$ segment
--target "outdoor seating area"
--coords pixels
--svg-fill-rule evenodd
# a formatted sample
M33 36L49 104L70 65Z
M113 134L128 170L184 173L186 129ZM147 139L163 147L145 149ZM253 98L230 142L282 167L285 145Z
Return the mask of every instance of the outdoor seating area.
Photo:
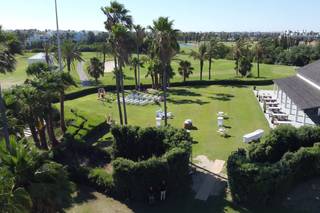
M265 114L270 124L271 128L274 128L279 125L284 124L292 124L292 120L289 119L289 115L285 112L282 110L281 105L277 99L277 98L273 96L272 92L262 91L255 91L255 94L258 99L259 102L262 107L263 111ZM245 140L244 138L244 142L246 142Z
M161 96L153 95L142 93L132 93L128 95L127 95L125 99L125 100L127 104L137 105L141 105L141 106L149 104L153 104L161 101L162 100Z

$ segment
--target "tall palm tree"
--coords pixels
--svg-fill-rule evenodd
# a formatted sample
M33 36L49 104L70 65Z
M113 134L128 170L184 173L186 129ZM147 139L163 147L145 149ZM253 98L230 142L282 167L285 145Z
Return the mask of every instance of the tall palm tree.
M117 100L120 120L120 124L123 124L122 112L120 100L120 89L122 92L122 99L124 111L125 123L127 119L125 101L123 87L123 78L122 67L124 64L126 56L127 55L126 50L118 49L124 47L123 42L123 34L127 34L123 32L124 28L131 29L132 25L133 25L132 21L132 17L128 13L130 12L124 6L124 5L119 3L115 1L111 1L109 6L100 8L105 15L107 19L104 23L105 24L105 28L110 34L114 34L109 38L109 42L111 45L112 53L114 57L115 67L116 84L117 92ZM118 56L122 55L122 59ZM126 54L120 54L124 52Z
M240 69L239 65L241 57L243 57L247 43L243 38L241 38L237 40L233 51L235 62L236 67L235 68L237 77L239 74L239 67Z
M105 69L106 55L111 53L111 48L109 44L110 43L105 42L101 42L103 43L100 45L100 50L103 56L103 62L102 60L103 66L103 70Z
M102 61L101 63L100 60L96 57L94 57L90 59L90 63L87 68L88 74L95 79L95 82L98 83L98 78L104 74L104 69Z
M2 32L2 28L0 25L0 74L14 71L16 63L16 61L14 56L16 53L20 53L14 48L11 48L12 45L9 44L8 41L7 37L3 31ZM8 124L6 114L6 110L4 101L2 95L1 88L1 84L0 87L0 107L1 117L3 128L3 132L6 144L8 149L10 149L9 135L8 128ZM16 43L15 39L13 39L13 42Z
M143 42L144 39L146 34L145 32L145 28L140 25L136 25L132 28L134 28L136 35L137 54L137 62L138 60L137 67L138 68L137 81L138 89L140 90L141 81L140 70L140 65L141 67L140 60L140 47Z
M167 125L167 87L168 81L167 77L172 59L176 54L179 50L179 45L177 39L179 30L173 28L173 21L170 21L168 17L159 17L158 19L153 21L153 25L154 26L150 27L152 34L153 38L153 42L152 47L158 58L161 64L161 67L163 71L162 83L164 96L164 101L165 125Z
M212 61L216 54L217 43L218 43L216 39L211 39L208 44L207 47L207 51L206 56L208 60L209 64L209 80L211 80L211 75Z
M183 76L183 82L186 82L186 78L190 78L188 77L194 72L192 72L194 69L189 61L185 60L185 61L183 60L181 61L180 61L178 70L180 75Z
M256 44L255 49L255 54L257 65L257 77L260 78L260 61L263 56L265 50L264 49L263 45L261 41L260 41Z
M43 50L45 55L45 59L48 66L50 66L51 62L52 63L50 55L51 47L50 43L48 42L44 42L43 45Z
M63 44L61 48L62 56L62 57L65 62L66 63L68 72L72 71L71 70L71 65L72 65L77 61L82 62L80 61L84 61L83 60L81 52L76 44L70 40L66 40Z
M139 89L140 88L139 83L140 83L139 76L139 70L141 66L143 68L144 63L137 57L132 57L130 61L130 66L131 64L133 71L134 69L134 73L135 83L136 89Z
M201 43L198 49L198 52L197 52L193 50L192 49L190 54L195 60L199 60L200 64L200 80L204 79L203 78L203 70L204 62L206 59L207 47L205 43Z

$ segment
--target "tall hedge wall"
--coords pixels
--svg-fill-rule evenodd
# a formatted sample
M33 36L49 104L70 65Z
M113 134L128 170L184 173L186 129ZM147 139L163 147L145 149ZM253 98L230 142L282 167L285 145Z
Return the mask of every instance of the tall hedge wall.
M319 141L319 128L305 127L298 129L291 127L281 127L271 132L264 142L252 145L248 154L244 149L240 149L229 157L227 164L227 169L230 189L234 201L241 203L253 205L265 205L273 201L275 198L280 197L286 193L298 183L304 180L311 178L320 174L320 144L315 142Z
M168 193L176 192L187 188L190 182L189 169L189 161L191 150L192 139L189 134L184 130L179 130L171 127L161 128L148 128L144 129L137 127L125 126L127 127L116 127L111 130L114 137L114 153L115 159L113 162L113 178L116 191L122 197L129 197L136 200L147 200L148 188L153 187L157 192L162 181L167 182Z

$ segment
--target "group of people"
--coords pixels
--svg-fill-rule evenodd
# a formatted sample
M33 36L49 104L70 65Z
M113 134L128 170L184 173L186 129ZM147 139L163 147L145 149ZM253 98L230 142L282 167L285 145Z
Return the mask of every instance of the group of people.
M163 180L160 185L158 191L155 190L154 187L150 186L148 192L148 201L150 205L154 204L156 200L156 196L157 192L159 193L160 191L160 201L162 201L166 200L166 196L167 188L166 182Z

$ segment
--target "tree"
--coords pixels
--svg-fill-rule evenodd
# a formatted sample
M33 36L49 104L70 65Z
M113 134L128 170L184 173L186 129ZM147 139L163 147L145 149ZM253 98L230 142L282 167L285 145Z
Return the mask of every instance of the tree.
M238 77L241 67L242 66L242 77L244 73L245 75L247 71L245 71L248 66L248 61L252 61L248 58L250 58L250 53L249 46L246 40L242 38L241 38L237 40L235 45L234 50L235 68L236 74ZM241 64L240 66L240 60L242 61L242 65ZM251 62L250 63L251 65Z
M102 53L103 57L103 62L102 60L103 66L103 70L105 69L106 55L111 53L112 52L111 49L110 44L105 41L103 41L99 48L101 53Z
M255 47L255 54L257 65L257 77L260 78L260 63L261 59L263 56L264 52L264 48L262 42L258 41L258 42Z
M98 79L99 77L104 75L104 71L102 62L100 62L100 60L96 57L94 57L90 59L90 63L88 67L87 68L88 74L95 79L95 82L98 83Z
M216 55L218 43L216 39L211 39L207 46L207 50L206 55L207 58L209 63L209 80L211 80L211 72L212 60Z
M127 55L126 50L122 50L120 49L127 45L123 45L124 42L127 42L127 40L123 40L123 35L129 33L124 29L131 29L132 25L132 18L129 14L129 10L125 9L124 5L120 4L115 1L111 1L109 6L100 8L107 18L108 19L104 22L106 30L113 34L109 40L112 49L112 53L114 57L115 67L116 84L117 96L117 101L119 113L120 120L120 124L123 124L123 120L120 99L120 88L123 88L123 77L121 64L123 65L125 61ZM123 95L123 101L122 99L124 111L125 122L126 124L126 116L125 99ZM122 55L122 59L119 60L119 55ZM118 54L122 51L123 54ZM117 65L120 61L120 66ZM123 89L121 89L123 94L124 94Z
M161 17L154 21L153 20L153 25L154 26L150 27L153 39L152 48L156 54L160 62L162 70L163 75L162 77L162 81L164 100L165 125L167 125L167 87L168 81L167 77L172 59L180 49L177 39L179 30L173 29L173 21L170 21L168 17Z
M136 33L136 37L137 53L137 72L138 70L137 78L137 82L136 84L139 90L140 90L141 81L140 72L140 68L141 64L140 59L140 47L143 42L143 40L145 37L145 28L140 25L136 25L135 24L134 29Z
M48 157L48 153L41 152L26 141L17 141L13 138L11 138L10 143L12 148L10 151L4 148L2 143L0 147L0 168L6 168L9 173L14 177L14 189L21 188L19 200L22 202L14 205L20 205L28 208L31 207L30 197L32 201L32 212L59 212L62 208L64 203L71 200L71 194L74 188L73 184L68 179L68 174L63 165L51 161Z
M82 55L77 45L78 44L76 44L70 40L66 40L62 45L61 49L62 57L65 62L66 63L68 72L72 71L71 70L71 65L75 63L77 61L81 62L82 61L83 61Z
M14 57L15 54L20 53L21 53L21 49L18 47L20 46L18 40L13 37L8 36L7 34L2 31L2 27L0 25L0 73L4 73L11 72L15 69L16 61ZM2 97L1 88L1 84L0 86L0 108L3 132L6 144L8 149L10 148L9 137L8 126L6 114L6 110L4 101Z
M43 50L45 54L45 59L48 67L49 66L52 64L52 63L50 55L51 47L49 42L44 42L43 45Z
M192 49L190 54L195 60L199 60L200 64L200 80L204 79L203 78L203 70L204 62L206 59L207 47L205 43L201 43L199 47L198 52L197 52L193 50Z
M241 56L239 60L239 64L238 67L239 73L243 76L247 76L250 72L251 71L252 65L250 58L246 56Z
M40 77L43 73L47 72L51 71L50 70L47 64L42 62L36 62L38 63L33 63L29 65L28 66L26 70L27 75L31 75L36 77Z
M183 76L183 82L186 82L186 78L190 78L188 77L194 72L192 72L194 69L189 61L180 61L178 70L180 75Z
M138 89L140 88L139 83L140 82L139 77L139 71L140 67L144 68L143 64L144 65L142 61L137 57L132 57L130 61L130 65L131 65L134 71L135 85L137 90Z

